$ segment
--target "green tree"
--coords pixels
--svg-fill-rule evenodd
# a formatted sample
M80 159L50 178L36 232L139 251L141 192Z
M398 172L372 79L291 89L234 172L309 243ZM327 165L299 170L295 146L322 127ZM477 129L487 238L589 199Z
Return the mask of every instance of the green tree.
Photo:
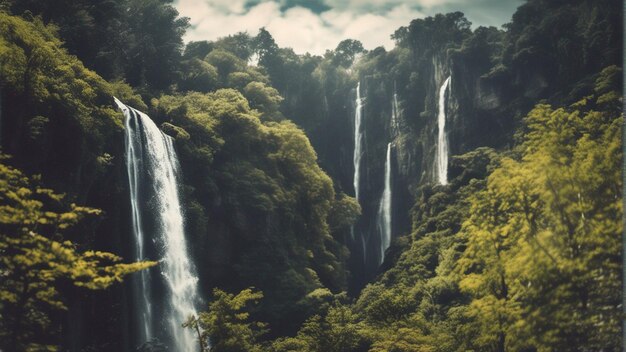
M408 27L401 27L396 31L392 37L400 47L410 47L416 54L421 55L431 50L451 46L455 43L459 43L471 34L471 24L462 12L451 12L453 13L440 14L422 19L416 19L412 21Z
M355 223L361 213L361 209L359 204L355 198L349 196L342 192L335 200L328 215L328 221L331 231L334 232L345 230Z
M208 92L217 88L219 80L217 69L212 65L200 59L192 58L182 63L183 70L178 85L178 89L183 92L187 91Z
M160 91L167 90L177 77L183 46L182 38L189 24L188 18L178 17L178 12L171 4L172 0L138 0L130 2L126 11L125 26L128 30L127 49L123 51L126 59L124 77L129 84L136 87L145 87L153 91Z
M315 304L304 299L311 292L325 286L336 292L344 289L346 280L345 259L349 253L341 243L341 234L331 231L328 221L335 197L332 181L317 164L317 156L304 132L288 121L274 122L263 122L258 111L251 109L245 97L233 89L220 89L208 94L192 93L182 96L163 96L154 104L155 112L152 116L184 129L190 135L188 139L177 139L177 149L181 162L186 165L185 183L190 186L188 199L194 200L191 223L202 222L202 231L192 235L194 247L201 259L198 266L201 274L216 275L211 261L226 255L230 264L219 275L237 275L238 280L226 280L229 285L223 289L238 291L252 284L264 292L265 298L259 305L259 311L277 334L295 333ZM209 256L205 251L211 251L219 232L206 230L223 226L229 229L228 240L233 250ZM214 199L221 199L218 205Z
M6 156L2 155L0 166L0 231L0 334L0 348L10 351L35 350L56 350L58 332L53 312L65 309L67 284L93 290L104 289L123 279L128 274L154 266L156 262L143 262L128 264L121 263L121 258L111 253L89 250L82 252L72 242L63 240L63 233L86 217L100 215L100 210L74 205L64 206L63 196L38 185L38 178L29 179L20 171L5 164Z
M462 229L468 246L459 262L459 268L463 274L461 289L472 295L471 312L482 326L479 341L487 350L504 351L531 348L542 350L617 349L619 344L619 311L615 308L619 303L620 262L619 241L622 230L621 175L621 116L613 110L595 110L608 102L588 97L568 108L553 109L548 105L539 105L525 117L526 132L518 149L519 159L504 158L500 167L489 176L487 188L472 197L470 214ZM617 72L609 70L600 75L599 83L608 81L603 77Z
M436 345L433 338L426 333L428 326L423 317L416 315L407 321L400 324L392 324L389 329L385 329L377 331L377 337L369 351L374 352L432 352L437 351Z
M246 62L230 52L222 49L214 49L203 59L218 70L220 85L222 87L227 87L229 75L230 75L236 72L245 72L246 66Z
M39 0L9 0L11 11L16 14L33 14L41 17L44 23L55 25L69 52L79 57L87 67L94 70L107 79L123 79L134 87L141 87L152 93L168 89L178 74L181 52L183 48L182 38L189 24L187 18L181 18L170 0L61 0L53 3Z
M347 39L340 42L336 48L333 53L333 63L336 65L342 66L346 68L350 67L354 61L357 55L365 51L361 42L357 40Z
M238 32L238 33L221 38L214 42L215 47L229 52L234 54L241 59L247 62L252 54L252 38L245 32Z
M361 339L357 317L350 306L342 304L334 304L323 318L318 315L315 315L307 320L303 325L298 335L299 338L307 341L312 351L345 352L353 351L359 346Z
M215 45L211 42L205 41L192 41L187 43L184 50L183 57L186 60L194 58L199 59L203 59L213 50Z
M77 177L78 174L100 176L107 170L97 159L107 153L111 154L113 148L108 148L109 141L114 140L122 131L123 125L119 114L113 109L111 95L121 93L127 98L133 95L129 87L120 82L109 84L93 72L85 68L77 58L68 54L54 33L54 29L35 19L31 22L0 12L0 83L2 87L3 115L12 117L2 121L2 143L4 151L14 156L15 163L22 169L34 173L41 173L49 184L70 186L77 190L85 190L95 177Z
M213 292L213 297L207 311L200 313L198 317L192 317L183 325L198 333L199 343L202 351L221 352L248 352L263 351L257 339L266 332L264 323L250 321L248 310L251 304L256 304L263 297L263 293L250 288L242 291L236 295L228 293L216 288Z
M263 120L279 120L283 118L279 110L280 103L283 99L280 95L277 90L260 82L252 82L244 86L243 93L249 102L251 107L261 111Z
M358 321L358 317L349 303L345 294L332 295L326 290L330 302L325 302L315 314L305 321L295 337L282 338L273 341L270 350L276 352L298 351L309 352L325 351L332 352L347 352L356 350L362 343L361 326ZM315 291L310 295L316 295Z
M259 57L259 63L269 69L274 65L277 57L279 48L275 41L269 32L264 28L260 28L257 36L252 39L252 46L255 52Z

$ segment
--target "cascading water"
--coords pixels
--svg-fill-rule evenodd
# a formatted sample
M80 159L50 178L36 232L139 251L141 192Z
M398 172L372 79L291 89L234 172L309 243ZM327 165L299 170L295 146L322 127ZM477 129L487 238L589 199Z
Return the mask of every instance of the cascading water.
M143 225L146 217L153 217L155 224L155 241L160 245L161 265L162 269L160 279L166 288L168 302L163 308L161 321L167 323L163 327L167 335L161 338L171 341L173 351L193 351L197 349L194 335L187 329L183 329L181 325L192 315L196 315L195 305L198 300L197 281L188 255L183 226L183 218L177 183L179 167L171 136L164 135L146 114L125 105L115 98L116 103L125 115L126 135L127 166L129 179L133 226L136 242L136 260L144 260L146 255L144 245L146 241ZM138 287L141 291L138 304L139 314L146 340L156 337L155 324L150 283L151 277L147 271L142 271ZM141 208L139 200L139 196L145 196L149 199L151 211ZM150 195L143 195L144 190Z
M141 135L138 130L136 114L141 114L133 109L127 107L114 97L116 103L125 115L125 141L127 158L126 162L129 184L132 222L135 239L135 261L146 260L145 249L145 244L142 216L139 205L139 201L141 193L139 189L139 170L142 166L143 144L134 142L141 140ZM139 279L134 281L134 299L138 306L137 309L138 318L141 326L140 331L144 335L136 337L138 341L150 341L153 337L153 317L151 304L150 275L150 270L143 270L139 272Z
M446 115L446 92L449 86L451 79L450 75L445 81L439 90L438 111L438 135L435 159L437 180L440 184L445 185L448 183L447 177L448 161L448 146L447 135L445 131Z
M394 137L398 134L399 130L399 106L398 104L396 88L395 87L396 83L394 81L394 91L392 103L392 109L391 128L392 134Z
M384 188L379 205L377 224L380 236L380 245L379 266L384 260L384 255L386 250L389 246L391 241L391 203L392 199L391 180L391 152L392 144L388 143L387 147L384 177Z
M360 94L360 81L356 88L355 112L354 125L354 150L353 159L354 173L353 182L357 203L360 199L359 195L360 187L360 168L362 153L363 131L361 126L362 120L363 101ZM363 236L359 236L361 242L363 253L363 259L366 260L367 246L366 240ZM355 240L354 227L351 230L352 239Z
M353 156L354 174L353 183L355 192L355 196L358 202L359 200L360 172L360 168L362 153L362 148L363 132L361 127L362 117L363 104L362 99L360 95L360 82L359 82L356 89L356 100L355 102L356 106L355 110L354 127L354 152Z

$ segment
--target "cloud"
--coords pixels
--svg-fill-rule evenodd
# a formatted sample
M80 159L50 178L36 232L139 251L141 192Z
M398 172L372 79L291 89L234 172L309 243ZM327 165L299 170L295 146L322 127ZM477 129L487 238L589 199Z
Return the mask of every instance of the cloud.
M356 14L345 11L333 10L326 11L318 15L307 9L296 7L288 10L282 15L271 20L266 27L280 46L291 47L298 53L311 52L319 55L328 49L334 49L340 41L348 38L360 40L366 49L372 49L378 46L385 46L390 49L393 45L390 35L400 26L408 24L411 19L424 16L420 12L409 9L402 5L384 15L369 14Z
M478 19L478 24L497 25L507 22L514 9L523 0L440 0L307 0L178 0L175 4L181 15L190 18L191 27L185 37L185 41L212 40L243 31L255 36L260 27L265 27L272 35L280 47L292 47L296 53L322 54L328 49L334 49L342 39L359 39L367 50L384 45L388 50L394 46L390 37L398 27L408 25L412 19L420 18L440 12L460 10L472 15L469 20Z
M280 15L281 12L277 3L269 2L261 3L248 10L244 10L245 2L240 0L222 1L212 1L210 3L194 0L182 0L177 3L177 7L181 16L189 17L192 28L188 30L185 40L211 40L241 31L247 31L254 34L260 28L268 25L270 19Z

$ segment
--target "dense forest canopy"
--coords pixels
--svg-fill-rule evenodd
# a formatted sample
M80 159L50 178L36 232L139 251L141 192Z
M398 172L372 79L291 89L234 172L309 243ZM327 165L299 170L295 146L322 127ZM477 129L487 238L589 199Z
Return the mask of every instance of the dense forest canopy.
M112 97L146 113L173 144L180 168L179 183L186 242L201 298L195 315L176 324L192 332L201 351L619 351L622 314L621 288L622 180L622 7L617 0L525 1L503 27L474 27L460 11L413 20L391 34L396 47L366 50L358 40L347 38L323 55L300 54L279 46L267 29L236 33L219 39L183 43L189 20L179 16L171 0L0 0L0 350L141 351L172 350L167 340L139 340L133 284L143 272L159 276L165 263L155 252L138 259L134 251L132 205L129 196L127 126ZM438 151L438 116L444 116L449 158L446 185L438 181L434 166ZM384 246L380 221L384 190L390 192L391 245ZM354 164L357 133L362 133L361 164ZM362 173L358 200L354 184L355 170ZM361 131L355 126L356 114L362 117ZM150 198L141 205L153 212ZM154 297L165 298L157 287Z

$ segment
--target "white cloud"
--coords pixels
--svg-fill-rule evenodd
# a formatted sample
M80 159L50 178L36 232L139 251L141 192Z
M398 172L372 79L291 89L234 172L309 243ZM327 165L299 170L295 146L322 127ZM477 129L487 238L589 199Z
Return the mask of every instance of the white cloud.
M287 10L284 15L273 18L266 28L272 35L280 47L291 47L298 53L310 52L319 54L324 52L325 49L332 48L337 44L333 43L336 36L330 27L326 26L320 17L309 10L299 7Z
M359 39L367 50L381 45L391 50L393 44L389 36L400 26L407 26L412 19L453 11L463 11L474 25L492 25L499 26L509 20L516 7L524 0L322 0L329 9L320 13L316 13L309 9L293 5L304 2L300 0L261 0L249 7L250 0L177 0L175 4L182 16L189 17L192 27L187 32L184 40L212 40L246 30L251 35L256 35L259 28L264 27L272 34L279 46L293 48L295 52L301 54L308 52L315 54L322 54L328 49L334 49L342 39ZM285 11L290 3L292 7Z
M378 46L384 46L388 49L393 48L393 43L390 37L397 28L408 25L412 19L425 17L419 11L411 9L405 5L399 5L385 14L368 14L354 15L349 23L345 26L342 34L343 38L351 38L360 40L366 49L372 49Z
M181 15L190 18L190 22L193 27L188 30L185 40L211 40L241 31L247 31L254 34L260 27L267 26L271 18L277 16L280 12L279 7L276 3L268 2L260 4L256 6L248 11L243 10L243 0L233 0L230 9L239 9L239 11L232 11L226 8L226 1L222 1L218 4L214 2L209 3L197 0L182 0L177 3L177 7Z
M282 12L278 1L261 2L245 11L245 0L180 0L175 4L181 15L189 17L192 25L185 38L187 41L196 40L212 40L241 31L246 31L255 36L260 27L266 27L280 47L292 47L296 53L306 53L323 54L325 50L334 48L341 40L350 38L360 40L366 49L372 49L383 44L388 50L393 46L390 36L398 27L408 25L411 19L425 17L422 13L404 4L389 5L386 10L369 13L363 13L352 8L336 7L318 14L301 7L294 7ZM438 2L455 0L418 0L422 2ZM369 4L378 3L390 3L383 0L368 1ZM356 3L365 1L351 0ZM332 6L331 1L326 2Z

